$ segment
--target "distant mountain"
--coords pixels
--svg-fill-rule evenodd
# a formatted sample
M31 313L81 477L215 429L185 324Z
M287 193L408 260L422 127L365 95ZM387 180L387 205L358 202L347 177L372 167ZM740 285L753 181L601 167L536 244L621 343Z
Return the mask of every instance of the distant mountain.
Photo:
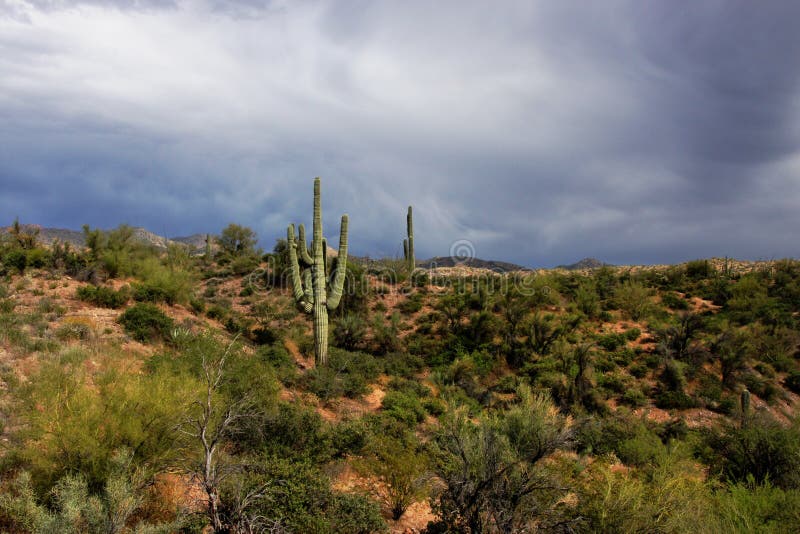
M528 271L531 269L515 264L506 262L491 260L485 260L477 258L462 259L449 256L447 257L435 257L418 263L418 266L424 268L447 267L457 267L455 266L483 269L487 269L499 273L517 271Z
M44 245L49 246L57 241L63 243L69 243L74 246L80 248L85 246L85 239L82 231L60 228L45 228L38 225L30 224L22 224L21 227L24 232L29 233L39 230L38 242ZM191 236L186 238L172 239L160 236L141 227L133 227L133 238L142 243L150 245L160 249L166 249L169 244L176 243L185 243L191 248L194 241L189 241L197 236ZM10 227L0 227L0 235L10 233ZM202 243L201 248L205 247L204 246L205 235L198 234Z
M594 269L610 265L595 258L585 258L575 263L567 265L560 265L555 268L561 269L570 270L575 270Z
M205 251L206 241L206 234L193 234L193 235L182 237L175 237L171 238L171 241L186 245L192 253L202 253ZM212 240L212 247L216 249L215 245Z
M38 229L39 233L38 238L38 242L48 246L57 241L63 243L69 243L76 247L83 247L85 243L83 232L68 229L56 228L44 228L38 225L30 224L21 224L21 229L26 233L32 233ZM0 227L0 235L6 234L10 232L11 227Z

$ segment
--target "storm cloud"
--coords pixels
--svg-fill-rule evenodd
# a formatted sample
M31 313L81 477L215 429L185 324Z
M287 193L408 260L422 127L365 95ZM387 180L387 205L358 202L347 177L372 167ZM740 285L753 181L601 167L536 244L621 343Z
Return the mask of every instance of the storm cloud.
M289 222L310 220L312 177L322 176L326 231L335 242L340 213L349 212L353 253L374 256L401 255L406 205L414 205L417 257L446 255L455 240L471 240L479 257L547 267L591 255L612 263L674 262L715 255L754 259L800 255L800 31L800 3L790 1L608 2L361 2L154 1L85 2L0 0L0 225L18 216L22 221L62 227L135 225L168 235L217 232L230 221L251 226L269 249Z

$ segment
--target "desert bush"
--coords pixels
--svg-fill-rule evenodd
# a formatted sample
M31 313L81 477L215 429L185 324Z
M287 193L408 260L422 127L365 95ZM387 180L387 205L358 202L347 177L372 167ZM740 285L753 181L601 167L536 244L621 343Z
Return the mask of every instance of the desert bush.
M635 408L647 405L647 397L640 388L632 388L625 391L622 397L622 403Z
M405 392L397 391L388 391L382 401L382 408L386 414L409 426L413 426L424 421L426 415L426 411L419 399L416 395Z
M627 340L625 334L611 333L598 337L596 344L601 347L607 351L612 352L618 348L625 345Z
M711 490L702 480L691 463L672 454L662 457L654 467L645 474L633 470L619 469L611 458L604 458L594 463L580 475L578 488L579 504L574 513L585 518L578 531L609 534L620 532L658 532L669 533L692 532L728 532L719 526L713 512L714 502Z
M661 295L662 299L662 303L669 308L673 310L688 310L689 307L688 302L676 294L672 292L666 292Z
M0 498L0 528L18 532L57 532L67 534L104 534L122 532L131 527L137 532L169 532L180 527L180 521L167 522L157 525L148 525L141 516L142 508L145 501L145 478L140 470L132 469L130 452L123 449L116 452L112 458L112 467L99 492L92 491L85 477L80 474L68 474L57 482L46 499L38 499L29 473L23 471L10 483ZM47 501L51 503L51 507L44 506Z
M637 321L645 317L652 309L652 305L649 299L649 290L639 282L630 280L617 287L614 293L614 300L619 309L631 320Z
M257 255L255 248L257 241L257 234L250 228L232 223L223 229L221 234L215 239L220 248L220 255L230 259Z
M706 445L708 449L705 453L712 472L734 483L739 482L746 483L749 476L759 483L769 482L782 489L800 489L800 423L795 419L789 427L784 426L766 412L757 412L746 420L746 424L727 424L719 431L709 432L706 437Z
M385 355L380 358L385 373L391 376L398 376L406 378L410 378L423 369L424 365L424 360L418 355L400 352L392 352Z
M794 370L788 374L784 381L784 386L794 393L800 394L800 371Z
M600 310L600 298L597 292L597 287L593 280L589 279L584 279L577 288L575 292L575 303L578 309L589 318L596 318Z
M139 303L127 309L120 317L118 321L124 328L128 334L138 341L145 342L150 342L169 339L174 325L173 320L164 314L157 306L147 303Z
M373 356L363 353L350 352L341 349L331 348L328 365L321 367L316 367L306 372L303 380L306 388L323 400L329 400L343 395L353 398L359 397L368 391L367 383L376 379L380 369L379 363Z
M462 409L446 416L432 444L432 453L435 473L444 484L434 498L434 508L439 518L436 532L483 532L493 524L500 532L510 532L530 526L535 522L539 527L563 521L555 505L564 492L559 491L540 462L554 451L568 444L571 434L569 422L558 412L547 397L533 394L526 388L519 389L521 402L502 414L482 418L476 423L471 422Z
M137 268L137 273L142 282L133 285L133 299L142 302L164 302L171 305L177 303L188 304L193 292L193 278L191 273L178 267L165 266L156 258L148 258L138 263Z
M66 317L56 329L55 334L58 339L65 341L70 339L79 340L86 340L91 338L95 334L96 325L93 320L87 317Z
M379 505L363 496L335 492L331 489L329 480L318 468L307 462L268 456L252 467L248 486L228 488L223 496L226 502L235 502L237 494L247 494L249 487L270 485L269 498L260 499L252 504L248 513L252 517L262 518L269 521L270 528L279 532L327 533L342 532L357 534L369 534L385 530L385 523L381 517ZM280 484L270 484L269 481L280 481Z
M774 533L800 531L800 492L793 490L786 491L774 486L768 481L760 484L751 479L746 482L734 484L716 492L713 506L718 517L720 531L742 533L757 532Z
M85 285L77 288L77 298L82 301L91 303L101 307L116 309L126 305L130 297L130 292L127 286L124 287L117 291L112 288L104 286Z
M701 280L710 278L716 275L716 271L708 260L693 260L686 263L685 270L687 277L692 280Z
M417 292L410 295L407 299L403 301L398 305L398 309L404 314L408 315L419 312L422 308L423 304L423 295Z
M69 473L79 474L84 477L92 491L98 490L113 472L115 451L126 449L132 451L134 464L157 464L164 461L174 452L175 426L184 406L192 396L196 382L189 378L160 373L137 374L128 372L124 364L109 356L99 363L100 371L90 376L79 353L68 359L45 361L37 372L15 389L15 413L25 422L16 454L22 466L31 473L34 487L45 492L59 479Z
M366 336L367 326L363 317L354 313L349 313L345 315L334 319L332 332L333 342L336 346L349 351L353 351L364 345Z
M394 520L400 519L410 504L422 499L425 495L427 482L426 459L424 452L416 439L399 440L392 437L382 436L375 436L367 447L368 453L365 459L360 464L361 469L376 477L384 484L385 490L382 495L384 503Z

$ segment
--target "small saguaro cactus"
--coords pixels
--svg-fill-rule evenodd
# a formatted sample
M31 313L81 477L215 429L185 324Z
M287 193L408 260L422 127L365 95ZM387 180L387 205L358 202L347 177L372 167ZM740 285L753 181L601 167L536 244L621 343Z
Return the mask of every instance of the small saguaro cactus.
M414 248L413 225L412 207L409 205L407 216L407 238L403 240L404 254L404 259L406 260L409 271L413 271L416 265L415 261Z
M206 234L205 241L204 261L207 263L211 263L212 255L211 238L210 234Z
M746 426L750 413L750 393L746 388L741 393L740 397L741 419L741 425L742 427Z
M316 365L321 366L327 364L328 348L328 312L337 308L341 298L345 281L348 246L348 214L342 215L340 229L339 250L335 273L329 289L326 260L326 241L323 235L321 209L320 178L314 180L313 227L311 254L307 248L304 224L299 224L297 240L295 238L295 229L293 224L288 226L287 235L293 293L297 305L304 313L313 314L315 358Z

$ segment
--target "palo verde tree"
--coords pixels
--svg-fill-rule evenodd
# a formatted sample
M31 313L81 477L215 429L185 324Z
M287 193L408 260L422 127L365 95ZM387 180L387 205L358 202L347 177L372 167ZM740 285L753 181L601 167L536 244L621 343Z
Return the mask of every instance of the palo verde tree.
M289 225L287 231L291 270L291 277L294 297L299 307L304 313L313 314L315 359L318 366L327 364L328 348L328 312L337 308L342 296L345 279L347 262L348 214L342 215L340 228L339 251L331 287L329 289L326 256L327 243L323 236L321 206L320 180L317 176L314 183L312 251L309 255L306 242L304 225L300 224L298 230L298 238L295 239L294 225Z

